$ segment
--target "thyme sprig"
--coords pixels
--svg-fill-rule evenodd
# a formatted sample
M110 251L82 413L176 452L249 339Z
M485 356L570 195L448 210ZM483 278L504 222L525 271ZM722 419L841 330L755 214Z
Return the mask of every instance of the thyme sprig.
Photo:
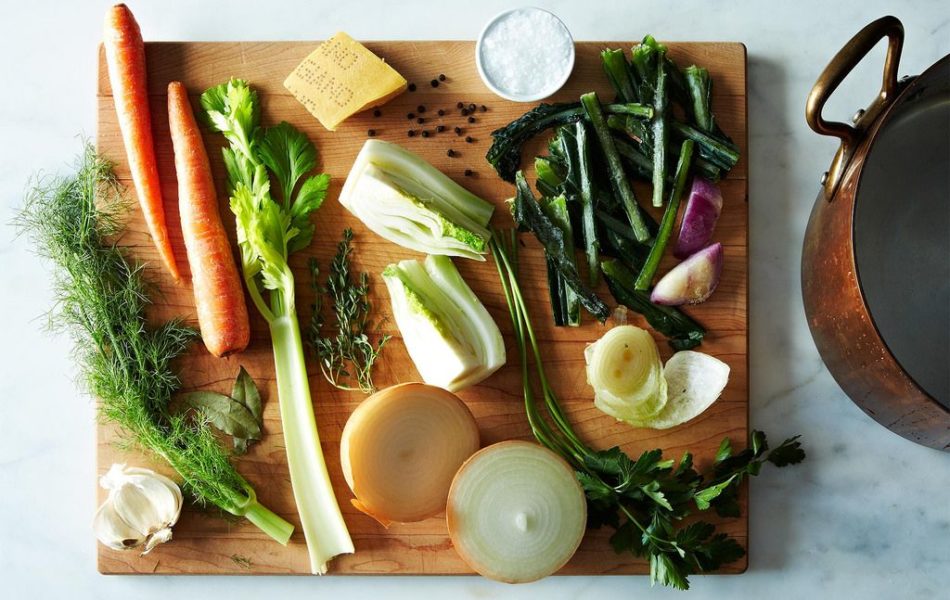
M337 247L337 252L329 266L329 272L325 285L320 285L318 280L320 272L316 259L311 259L310 266L315 300L308 337L317 354L322 373L329 383L342 390L372 393L375 389L372 378L372 369L383 348L391 336L383 335L374 347L367 332L372 328L370 316L372 306L369 300L369 283L368 274L362 271L355 279L350 267L353 233L348 227ZM324 308L327 298L330 304L336 329L332 336L325 336L323 332L326 321Z

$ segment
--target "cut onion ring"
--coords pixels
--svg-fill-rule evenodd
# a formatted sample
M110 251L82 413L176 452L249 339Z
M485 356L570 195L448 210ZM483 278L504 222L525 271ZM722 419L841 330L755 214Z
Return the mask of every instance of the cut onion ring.
M453 480L446 509L447 526L455 549L471 568L485 577L508 583L526 583L551 575L565 565L577 550L585 532L587 511L585 495L570 466L555 453L534 443L512 440L494 444L479 451L466 461Z
M479 449L479 435L477 425L472 413L456 395L441 388L420 383L407 383L381 390L363 401L349 418L344 428L341 441L341 464L346 481L356 498L350 501L355 507L386 526L394 522L416 522L436 515L444 510L452 479L462 463Z

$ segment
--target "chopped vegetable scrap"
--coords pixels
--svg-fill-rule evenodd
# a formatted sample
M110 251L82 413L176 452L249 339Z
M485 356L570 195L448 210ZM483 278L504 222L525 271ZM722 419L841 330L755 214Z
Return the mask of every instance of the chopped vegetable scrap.
M710 108L711 79L705 69L692 66L683 71L667 56L667 48L648 35L629 57L621 50L604 50L601 55L604 71L616 94L614 103L603 103L593 91L582 95L578 103L542 104L491 134L494 140L485 157L501 177L516 184L513 216L520 229L532 231L544 248L548 265L549 287L555 325L579 325L578 303L601 322L610 311L593 289L603 271L615 300L644 315L652 326L667 335L676 350L700 344L705 331L688 316L657 304L697 303L706 299L716 287L721 254L703 274L692 272L695 282L683 291L681 274L671 274L677 284L667 281L659 293L649 294L679 213L680 198L691 178L695 180L674 252L684 258L708 246L722 206L722 196L713 182L734 167L740 157L737 147L719 129ZM519 168L522 147L534 136L550 128L556 131L548 145L549 155L535 158L536 186L542 197L535 201ZM630 181L638 178L652 182L652 205L666 208L658 225L640 205ZM579 266L573 256L575 248L584 250L588 287L582 283Z
M490 236L487 226L494 209L493 205L469 192L420 157L397 145L379 140L367 140L356 159L340 194L340 203L382 238L410 249L430 254L462 257L481 260L487 251L487 241Z
M382 275L389 291L394 316L410 356L424 382L454 391L460 390L484 380L506 363L505 346L499 329L488 312L463 279L449 257L429 255L422 264L414 260L407 260L387 266Z

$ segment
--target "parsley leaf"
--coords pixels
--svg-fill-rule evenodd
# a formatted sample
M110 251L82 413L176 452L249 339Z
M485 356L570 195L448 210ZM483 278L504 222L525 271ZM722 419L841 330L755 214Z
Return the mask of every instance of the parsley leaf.
M278 181L284 208L289 209L297 182L308 172L316 167L317 153L316 148L306 135L285 121L266 130L261 140L258 150L260 159L274 175Z
M326 174L319 174L307 178L301 186L297 196L291 207L292 226L299 232L290 243L290 253L306 247L311 243L315 227L308 216L319 209L325 199L330 182L330 176Z

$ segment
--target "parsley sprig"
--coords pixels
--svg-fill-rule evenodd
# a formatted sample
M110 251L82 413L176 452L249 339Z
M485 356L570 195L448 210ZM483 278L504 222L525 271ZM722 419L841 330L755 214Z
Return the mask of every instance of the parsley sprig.
M563 456L574 468L588 499L588 526L593 527L610 526L615 530L609 541L617 553L627 552L649 560L651 582L683 590L689 589L689 575L713 571L742 557L746 553L736 540L723 533L717 533L714 524L700 520L685 521L692 514L713 509L721 517L739 516L738 492L743 478L757 475L766 461L780 467L801 462L806 456L796 435L770 450L764 432L752 431L747 449L735 453L728 437L721 442L710 473L699 474L694 467L693 456L687 451L678 462L663 457L661 449L648 450L634 460L617 447L596 451L580 440L564 413L546 376L537 342L518 283L516 233L512 232L494 232L490 245L511 315L516 343L521 359L526 414L533 434L540 443ZM537 402L529 371L529 346L534 359L543 402L552 423L544 418Z

